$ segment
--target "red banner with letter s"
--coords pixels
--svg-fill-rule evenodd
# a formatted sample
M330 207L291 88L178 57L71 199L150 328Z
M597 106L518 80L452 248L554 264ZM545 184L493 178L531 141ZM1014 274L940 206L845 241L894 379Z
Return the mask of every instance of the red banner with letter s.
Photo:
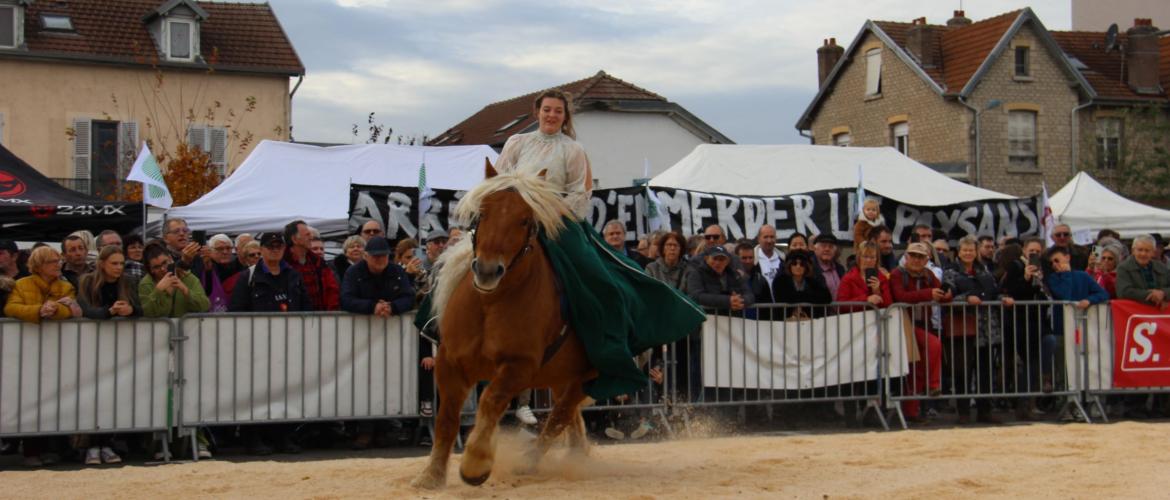
M1113 300L1111 303L1115 345L1114 354L1113 387L1147 387L1170 386L1170 310L1160 309L1130 300Z

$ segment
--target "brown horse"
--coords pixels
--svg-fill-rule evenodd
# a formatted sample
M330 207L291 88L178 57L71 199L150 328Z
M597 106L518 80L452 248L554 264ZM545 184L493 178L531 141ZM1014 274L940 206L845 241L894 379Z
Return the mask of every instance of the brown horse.
M471 236L446 252L437 265L441 267L433 301L442 337L436 358L435 373L440 403L436 416L435 437L428 465L413 482L416 487L437 488L445 485L448 461L460 424L458 415L470 389L480 380L491 381L480 398L475 425L469 437L460 468L460 475L467 484L481 485L492 471L495 450L494 431L512 399L524 388L552 388L556 403L535 445L527 454L524 470L532 470L558 435L568 427L571 450L584 453L587 445L580 409L586 398L582 383L597 376L587 359L582 342L561 316L554 270L537 238L540 229L553 239L564 226L563 217L572 215L558 191L539 175L499 174L487 163L485 181L462 197L457 213L463 221L473 221Z

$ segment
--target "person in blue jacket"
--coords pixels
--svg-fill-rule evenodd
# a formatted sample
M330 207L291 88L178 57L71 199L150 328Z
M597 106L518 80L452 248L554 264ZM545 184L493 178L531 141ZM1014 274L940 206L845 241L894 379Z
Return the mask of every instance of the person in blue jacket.
M1046 253L1044 262L1049 268L1046 272L1046 282L1053 299L1076 302L1075 306L1079 309L1087 309L1090 305L1104 303L1109 300L1109 293L1103 288L1085 271L1071 269L1071 259L1067 250L1062 247L1052 247Z
M1110 299L1108 292L1097 283L1087 272L1071 269L1071 258L1068 250L1062 247L1052 247L1045 254L1043 264L1046 284L1053 299L1058 300L1076 302L1075 307L1081 310L1087 309L1090 305L1105 303ZM1063 316L1057 308L1053 315L1054 334L1060 335L1064 334L1063 321Z

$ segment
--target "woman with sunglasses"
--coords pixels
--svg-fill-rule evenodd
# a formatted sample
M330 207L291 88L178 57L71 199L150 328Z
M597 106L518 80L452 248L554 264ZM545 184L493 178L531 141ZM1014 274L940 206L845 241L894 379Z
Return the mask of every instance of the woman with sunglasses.
M1117 265L1124 259L1125 253L1124 247L1114 239L1108 242L1098 242L1100 250L1096 257L1095 261L1090 267L1090 274L1094 279L1109 295L1110 299L1117 298L1116 288L1117 272Z
M821 280L815 279L812 269L814 258L810 253L804 250L790 250L783 266L783 272L776 277L772 284L772 293L778 303L785 304L808 304L821 305L828 304L832 301L832 297L827 287ZM783 318L804 319L823 316L825 312L823 307L813 307L809 310L804 307L791 307L784 309Z

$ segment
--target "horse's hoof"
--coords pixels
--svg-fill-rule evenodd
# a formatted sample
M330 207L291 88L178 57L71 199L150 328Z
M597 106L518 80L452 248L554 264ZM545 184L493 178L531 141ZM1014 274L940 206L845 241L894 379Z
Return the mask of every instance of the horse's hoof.
M467 484L471 486L479 486L483 484L489 477L492 471L488 470L488 471L479 476L473 477L469 477L465 475L461 472L460 475L462 480Z
M436 476L425 471L411 482L411 486L415 488L433 490L438 489L445 486L445 478Z

